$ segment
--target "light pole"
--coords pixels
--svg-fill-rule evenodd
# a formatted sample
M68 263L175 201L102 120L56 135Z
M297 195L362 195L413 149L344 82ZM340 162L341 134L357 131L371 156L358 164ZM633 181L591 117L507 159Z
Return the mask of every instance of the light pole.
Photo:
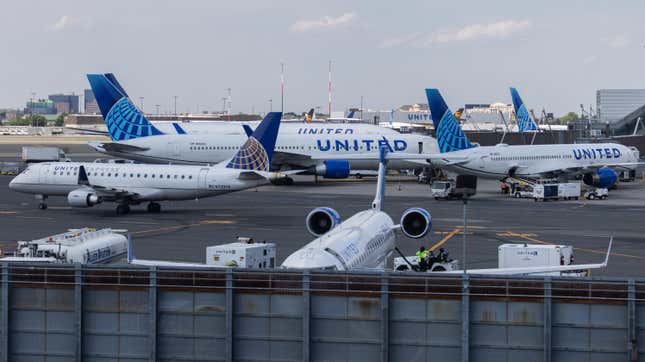
M159 104L155 104L156 110L156 115L160 115L159 114L160 105Z
M140 101L141 112L145 113L144 110L144 105L143 100L144 102L144 98L145 97L141 96L139 97Z
M272 99L270 99L268 100L270 108L270 112L272 112Z
M178 96L175 95L173 96L174 100L174 114L176 117L177 113L177 100Z

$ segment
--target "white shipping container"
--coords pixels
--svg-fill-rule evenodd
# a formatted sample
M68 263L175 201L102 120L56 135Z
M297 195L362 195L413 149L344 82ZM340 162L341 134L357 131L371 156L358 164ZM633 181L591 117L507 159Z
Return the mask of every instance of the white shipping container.
M214 266L223 267L258 268L274 268L276 260L276 247L275 243L254 243L252 239L245 239L242 241L220 245L211 246L206 248L206 264Z
M573 250L571 246L563 245L522 244L504 244L499 246L498 251L498 268L505 268L534 267L569 265L573 260Z

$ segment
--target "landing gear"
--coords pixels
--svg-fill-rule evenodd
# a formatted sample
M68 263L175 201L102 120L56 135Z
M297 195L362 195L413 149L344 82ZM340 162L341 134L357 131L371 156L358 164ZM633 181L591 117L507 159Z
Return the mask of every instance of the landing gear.
M147 211L150 213L160 213L161 209L161 205L159 203L151 202L150 202L147 207Z
M129 205L125 204L119 204L116 209L117 216L118 215L122 215L126 214L130 212L130 208Z
M38 207L40 210L44 210L47 209L47 203L46 205L47 195L38 194L34 197L38 200L40 200Z
M284 181L285 185L293 185L294 181L291 177L286 177Z

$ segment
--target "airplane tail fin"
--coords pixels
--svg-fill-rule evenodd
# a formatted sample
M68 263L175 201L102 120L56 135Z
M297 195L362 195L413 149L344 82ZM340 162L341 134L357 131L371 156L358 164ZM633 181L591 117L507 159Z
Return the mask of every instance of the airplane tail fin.
M228 163L226 167L229 168L254 171L260 171L269 172L271 161L281 121L282 112L269 112L233 158Z
M314 108L311 108L305 115L305 121L307 122L311 122L314 118Z
M131 235L129 232L127 235L127 262L130 264L135 258L132 245L132 240Z
M519 132L536 131L538 128L535 122L531 117L529 113L516 88L510 86L510 91L516 116L516 121L518 125Z
M85 169L83 165L79 166L79 171L77 183L78 185L82 185L89 186L89 180Z
M135 138L163 134L158 129L149 122L145 116L131 101L123 89L117 81L113 74L109 73L107 74L88 74L87 77L94 94L100 110L103 116L112 140L119 141Z
M353 110L349 111L349 112L346 117L348 119L354 118L355 112L356 111Z
M441 153L463 150L474 147L461 128L457 120L446 104L438 89L428 88L426 94L432 118L436 132L436 137Z

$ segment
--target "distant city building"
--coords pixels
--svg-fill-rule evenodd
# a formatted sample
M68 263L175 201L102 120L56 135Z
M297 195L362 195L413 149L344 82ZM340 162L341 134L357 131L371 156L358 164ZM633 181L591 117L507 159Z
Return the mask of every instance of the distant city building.
M43 115L52 114L58 113L55 107L54 102L48 99L40 99L38 100L31 100L27 101L25 109L25 114L39 114Z
M84 92L84 113L87 114L98 114L100 111L96 99L92 90L90 89L85 89Z
M504 124L504 120L509 123L515 119L513 106L511 104L499 103L495 103L491 104L468 104L464 105L464 109L461 118L472 123L487 123ZM502 121L502 115L505 118Z
M55 114L68 113L79 113L79 96L73 94L69 95L63 94L48 95L49 100L53 102L56 110Z
M645 104L645 89L599 89L597 93L596 105L598 121L602 124L609 123L611 128L617 122L629 114Z

